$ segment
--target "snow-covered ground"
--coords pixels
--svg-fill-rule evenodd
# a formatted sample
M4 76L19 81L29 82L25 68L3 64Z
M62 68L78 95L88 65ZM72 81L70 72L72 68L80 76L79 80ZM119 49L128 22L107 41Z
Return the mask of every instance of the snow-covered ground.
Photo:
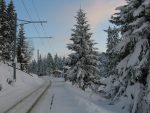
M19 70L18 69L16 73L17 77L16 82L15 82L12 84L8 84L7 80L11 80L13 76L13 68L9 66L6 64L0 63L0 84L2 88L0 92L0 113L2 113L11 107L16 103L35 90L41 86L44 82L44 80L39 78L35 75L32 75L32 76L26 73Z
M90 92L85 92L73 86L69 83L65 83L63 79L57 78L53 78L52 81L52 85L49 89L41 99L40 101L34 109L32 113L127 113L119 108L119 107L113 105L109 105L109 101L101 97L100 96Z
M43 81L47 80L51 80L53 84L49 88L44 94L33 108L31 112L32 113L127 113L119 108L119 107L113 105L109 105L109 101L90 91L85 92L78 88L74 86L72 86L69 82L65 83L63 79L59 78L52 78L46 77L44 78L45 80L42 79L37 77L36 75L32 75L32 76L19 70L17 70L17 79L15 83L10 85L9 83L8 85L7 79L11 80L13 75L13 71L12 67L11 67L6 64L0 63L0 78L1 76L0 83L1 87L2 85L2 89L0 92L0 113L2 113L6 111L25 97L30 94L37 89L42 89L36 91L40 93L35 93L20 104L14 109L12 110L13 112L9 111L12 113L25 113L21 111L23 111L31 106L32 106L31 101L32 100L36 100L32 97L38 97L43 89L44 88L40 88L45 82ZM20 112L16 112L17 109Z

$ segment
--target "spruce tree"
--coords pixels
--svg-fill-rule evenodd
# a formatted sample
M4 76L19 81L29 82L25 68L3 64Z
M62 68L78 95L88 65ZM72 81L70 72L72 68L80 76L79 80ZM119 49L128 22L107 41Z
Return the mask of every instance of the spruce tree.
M107 75L110 76L116 74L116 69L115 68L118 61L119 60L117 54L114 53L113 50L120 41L119 35L119 31L116 27L112 28L110 26L107 30L103 30L107 33L107 38L108 36L107 41L107 45L106 43L107 47L106 52L106 57L108 61L107 64Z
M109 64L109 59L107 54L103 52L99 54L99 62L100 62L98 66L99 68L100 74L99 75L101 76L98 77L99 79L103 77L107 77L110 76L109 70L111 69L108 68Z
M40 77L42 74L42 58L40 53L37 63L37 73Z
M9 31L10 29L8 21L8 17L7 13L5 0L1 0L0 3L0 24L1 22L0 33L1 37L0 38L0 48L1 54L0 52L1 56L1 58L3 61L7 61L10 59L9 48L10 48L9 45L10 47L9 42L9 36L8 38L9 34Z
M43 58L42 59L41 72L42 75L47 75L47 59L45 57Z
M110 26L107 30L103 30L107 33L107 38L108 36L107 41L107 45L106 43L107 47L107 48L106 52L109 53L110 53L113 48L118 44L120 40L119 35L119 31L116 27L112 28Z
M114 99L115 100L119 98L124 95L126 96L123 98L129 99L131 95L133 99L129 105L130 107L130 111L133 113L146 113L150 112L148 110L150 103L146 100L144 99L148 98L148 93L145 93L144 88L146 91L148 82L147 81L149 74L149 70L150 62L149 64L150 54L150 12L149 14L150 8L150 4L149 0L127 0L127 4L121 7L117 8L120 12L112 16L112 18L111 22L120 27L122 37L122 41L117 45L113 51L114 52L118 55L119 59L119 63L116 67L118 71L118 75L114 81L118 81L116 85L117 89L114 93L115 96ZM136 93L130 91L135 89L135 86L138 90L139 91Z
M96 44L91 40L91 35L93 34L88 31L90 31L89 24L87 24L86 15L83 11L81 8L77 13L77 16L75 17L77 22L75 26L76 27L72 29L71 39L70 40L74 43L68 44L68 49L73 51L73 53L69 55L69 59L70 61L69 66L71 67L69 71L70 80L74 83L78 84L80 88L81 88L84 90L94 82L95 77L97 70L97 61L98 57L97 56L97 52L96 52L94 47L92 47Z
M11 61L13 56L14 52L13 54L14 45L14 41L16 37L15 38L16 34L16 29L17 25L16 27L17 21L17 14L15 12L15 8L12 0L11 0L9 4L8 5L7 12L8 18L7 19L9 26L9 35L8 33L9 44L10 48L9 46L10 52L10 59Z
M51 72L52 74L53 68L54 63L52 55L49 53L47 55L47 75L48 73L50 76Z
M59 58L57 54L54 56L54 70L58 70L59 68Z
M32 50L29 46L26 40L24 30L23 25L21 25L19 31L18 35L17 50L17 59L20 64L20 68L21 70L25 70L26 71L28 67L29 62L31 58L32 52Z
M37 64L36 60L33 60L29 66L29 72L32 73L37 74Z
M116 92L118 88L118 87L115 86L115 82L114 82L117 78L118 80L118 75L117 71L116 66L117 65L119 61L119 57L118 56L114 51L115 47L117 46L121 39L120 40L119 33L119 29L115 27L113 28L109 27L107 30L103 30L107 33L107 40L106 47L107 45L106 53L101 53L99 59L100 63L99 67L100 71L100 75L102 79L101 80L100 79L102 85L106 84L105 85L104 89L103 87L103 92L104 92L107 94L105 95L107 98L114 97ZM107 79L106 82L108 79L109 83L109 84L107 83L103 83L103 82L104 81L101 81L103 79Z

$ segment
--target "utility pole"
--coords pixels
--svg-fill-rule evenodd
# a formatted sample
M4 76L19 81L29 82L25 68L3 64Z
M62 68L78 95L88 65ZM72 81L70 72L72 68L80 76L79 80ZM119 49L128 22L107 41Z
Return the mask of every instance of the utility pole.
M17 60L16 51L16 47L17 33L17 28L19 25L32 24L30 23L34 24L37 23L35 24L39 23L40 24L47 23L47 21L32 21L24 20L16 19L15 25L16 25L15 29L15 33L14 44L14 49L13 62L13 78L15 82L16 80L16 68ZM23 22L21 24L17 24L17 20ZM16 13L16 17L17 19L17 15ZM45 38L49 38L51 37L47 37Z
M15 22L15 26L16 24L15 28L15 32L14 43L14 49L13 62L13 78L15 82L16 80L16 65L17 61L16 54L16 44L17 30L17 14L15 14L16 17Z

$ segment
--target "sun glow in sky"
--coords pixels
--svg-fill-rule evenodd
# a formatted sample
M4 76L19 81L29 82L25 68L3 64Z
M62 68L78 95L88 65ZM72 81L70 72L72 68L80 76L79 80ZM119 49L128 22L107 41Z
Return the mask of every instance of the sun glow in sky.
M115 13L115 9L116 7L124 4L125 0L18 0L14 0L15 8L17 12L18 16L19 19L32 20L39 20L38 15L40 18L40 20L45 20L49 22L47 24L43 24L44 28L44 31L40 24L35 24L35 28L33 25L25 25L25 32L27 37L47 36L51 36L54 38L50 39L29 39L29 41L33 44L34 50L34 56L36 59L36 52L38 48L43 57L44 56L49 52L53 54L53 55L57 53L60 56L66 56L71 52L66 48L66 44L70 43L71 30L76 22L74 16L76 16L76 12L77 12L81 5L82 9L87 13L87 20L88 20L91 27L91 32L93 33L92 38L98 43L96 46L99 50L100 52L104 52L106 49L106 40L107 36L105 32L103 30L109 28L107 27L111 24L107 21L110 19L111 15ZM22 1L24 1L24 3L26 7L26 9L24 8L23 3ZM9 0L5 1L9 2ZM26 11L27 8L28 11Z

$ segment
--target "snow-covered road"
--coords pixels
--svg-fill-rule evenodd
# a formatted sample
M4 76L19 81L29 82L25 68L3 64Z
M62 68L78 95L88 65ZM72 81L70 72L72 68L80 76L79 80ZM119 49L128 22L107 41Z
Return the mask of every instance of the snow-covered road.
M52 80L52 84L48 91L47 91L36 106L32 111L32 113L126 113L116 107L111 105L108 105L108 101L104 99L97 95L93 94L91 95L90 93L84 92L79 89L75 87L74 87L68 83L66 83L61 79L57 78L53 78Z
M62 79L53 79L52 85L51 86L49 90L45 95L45 96L41 97L44 99L41 99L40 103L38 103L36 107L32 110L32 113L89 113L80 105L79 104L77 99L76 101L76 98L72 91L70 91L67 87L65 83Z
M76 97L77 95L71 90L70 90L64 82L59 80L57 82L57 80L53 82L52 88L53 88L52 90L54 97L53 103L51 111L51 113L88 113L88 111L79 104L79 102Z

